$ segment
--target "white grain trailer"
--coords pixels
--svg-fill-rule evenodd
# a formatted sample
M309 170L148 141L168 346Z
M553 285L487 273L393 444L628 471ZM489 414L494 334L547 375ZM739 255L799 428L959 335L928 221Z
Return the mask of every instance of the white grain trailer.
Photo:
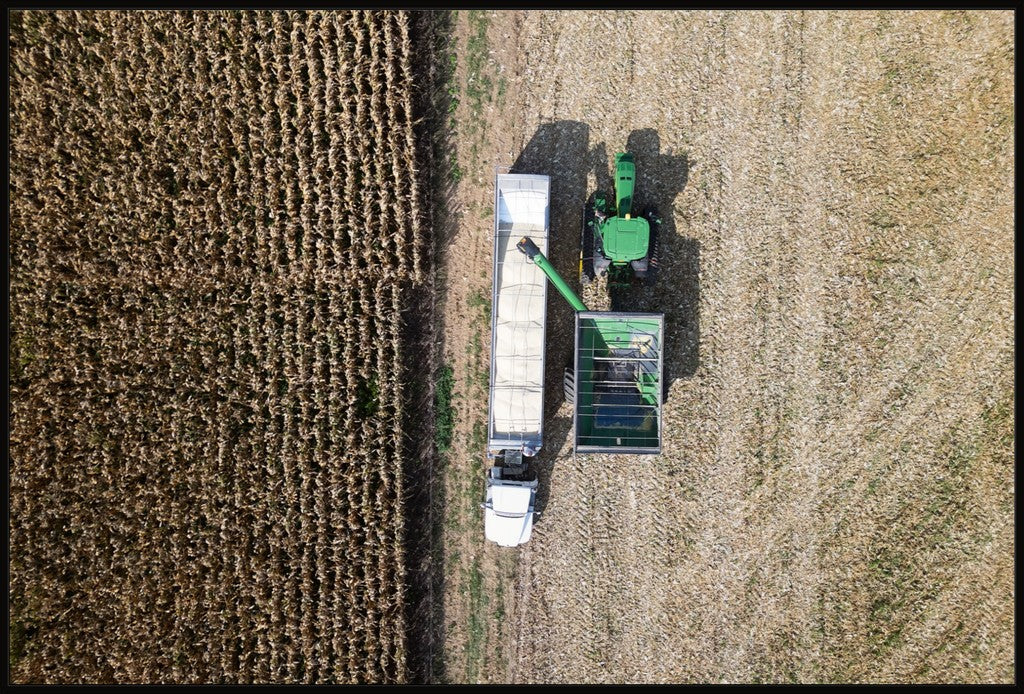
M516 546L531 539L537 477L530 467L530 460L541 448L543 435L544 361L547 278L541 270L515 247L522 236L530 236L546 254L549 234L550 177L542 175L506 173L495 175L495 195L491 354L487 454L492 463L488 470L485 509L485 538L504 546Z

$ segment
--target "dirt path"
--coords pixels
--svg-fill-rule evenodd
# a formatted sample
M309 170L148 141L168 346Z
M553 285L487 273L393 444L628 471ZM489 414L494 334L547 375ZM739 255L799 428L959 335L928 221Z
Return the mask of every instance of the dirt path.
M631 297L636 309L665 311L670 392L665 409L664 455L655 457L573 456L567 440L570 411L552 387L546 401L548 439L541 455L543 516L530 543L518 550L497 551L468 520L456 532L462 556L452 567L479 578L490 612L452 584L448 679L521 682L1004 681L1012 676L1012 271L1012 33L1012 16L1005 13L529 13L486 13L494 98L475 128L459 130L460 160L470 166L459 193L467 212L450 273L452 345L463 344L474 318L458 301L488 287L491 165L505 163L552 176L552 262L573 281L580 202L607 178L613 153L627 148L637 153L638 191L670 218L660 285L649 294ZM548 384L556 383L571 353L571 311L553 291L548 304ZM482 446L461 449L471 489L482 495ZM481 19L459 15L463 58ZM479 401L461 403L464 432L486 401L486 390ZM484 646L473 668L474 639ZM465 98L456 116L469 120Z
M486 464L486 427L490 350L490 310L494 166L512 164L511 152L521 144L514 139L518 129L504 127L511 102L505 93L520 67L516 52L522 13L459 12L456 16L454 45L457 52L452 120L455 127L457 150L452 153L458 192L454 211L457 216L450 238L443 239L438 285L445 348L444 361L453 369L455 426L451 448L445 455L443 494L446 517L443 539L446 584L444 602L446 655L436 668L435 679L443 681L509 681L507 646L514 629L510 620L517 603L513 586L517 556L484 541L481 510Z

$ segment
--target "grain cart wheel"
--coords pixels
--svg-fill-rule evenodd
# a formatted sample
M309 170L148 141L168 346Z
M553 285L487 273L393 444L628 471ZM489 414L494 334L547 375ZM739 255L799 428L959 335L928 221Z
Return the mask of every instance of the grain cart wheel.
M565 401L570 404L574 404L575 394L575 380L573 367L566 367L564 371L563 380L564 393Z
M595 278L594 263L594 238L596 223L592 207L584 204L583 213L583 220L581 232L580 257L580 280L582 286L588 284Z

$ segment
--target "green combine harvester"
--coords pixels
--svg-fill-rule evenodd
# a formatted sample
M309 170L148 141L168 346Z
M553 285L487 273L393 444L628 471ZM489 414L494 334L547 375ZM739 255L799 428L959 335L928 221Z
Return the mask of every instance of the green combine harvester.
M591 312L560 276L530 237L522 237L516 247L531 259L575 310L575 350L573 366L566 369L564 380L565 396L574 405L574 453L613 453L656 454L661 452L662 360L665 315L658 313ZM609 240L622 230L618 227L610 227L605 231Z
M619 152L615 158L614 199L609 201L604 191L595 192L593 203L584 205L580 263L580 281L585 285L597 277L607 276L609 288L625 287L638 282L649 285L654 283L658 269L658 235L662 222L655 211L648 209L638 216L633 215L633 204L636 168L633 153Z

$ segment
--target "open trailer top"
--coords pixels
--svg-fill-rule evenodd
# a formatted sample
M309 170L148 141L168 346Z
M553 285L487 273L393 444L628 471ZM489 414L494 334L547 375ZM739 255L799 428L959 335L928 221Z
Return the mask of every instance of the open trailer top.
M501 174L496 177L492 304L492 322L488 441L488 454L493 456L503 451L518 450L531 457L541 448L543 433L544 359L547 281L543 272L515 247L521 236L530 235L543 250L547 250L548 228L549 176L524 174Z

